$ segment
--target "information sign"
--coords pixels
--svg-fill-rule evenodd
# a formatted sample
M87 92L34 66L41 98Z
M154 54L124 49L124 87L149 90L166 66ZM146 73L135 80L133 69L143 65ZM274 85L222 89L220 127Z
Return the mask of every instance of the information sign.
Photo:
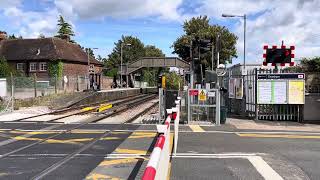
M243 97L243 79L241 78L237 78L236 80L236 84L235 88L236 92L236 99L242 99Z
M236 79L234 78L230 78L229 81L229 89L228 87L229 94L229 98L235 98L235 87Z
M192 96L197 96L199 92L200 91L196 89L193 89L189 90L189 95Z
M258 95L258 99L257 97L258 104L270 104L272 100L271 94L272 92L271 81L258 81L258 87L257 85Z
M199 91L199 96L198 97L199 101L206 101L207 97L206 98L207 94L206 90L202 89Z
M271 82L272 84L272 103L275 104L287 104L287 82L285 81L273 81Z
M305 99L304 98L304 81L296 80L297 81L292 80L290 81L289 82L289 104L304 104Z

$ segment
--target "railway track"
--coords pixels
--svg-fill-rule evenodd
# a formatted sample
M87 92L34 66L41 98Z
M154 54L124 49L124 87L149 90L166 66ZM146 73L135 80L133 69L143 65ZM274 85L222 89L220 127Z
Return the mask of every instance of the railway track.
M74 111L76 112L72 113L59 117L49 120L49 122L51 122L68 117L75 115L80 115L92 112L101 106L98 105L100 104L107 103L109 104L118 105L124 102L139 98L146 96L144 95L140 95L136 96L132 96L125 98L120 99L115 101L103 101L91 104L85 105L80 106L76 107L69 108L57 110L53 112L45 113L28 117L21 118L13 120L13 122L15 122L26 121L26 120L35 118L48 115L56 115L62 113L64 113L70 111ZM81 109L87 107L91 107L89 106L94 106L91 110L83 111L81 111Z
M107 110L107 111L95 113L99 115L89 118L85 121L79 124L74 127L58 132L43 139L29 144L4 154L0 155L0 160L9 156L20 152L24 150L29 149L42 143L46 141L62 135L71 133L72 131L90 123L97 122L102 119L104 119L115 115L125 111L143 102L147 102L156 97L156 95L144 96L146 97L136 99L126 102ZM36 175L31 178L36 180L41 179L66 163L82 152L90 148L101 139L109 135L115 131L112 130L106 130L100 135L94 138L80 147L64 156L64 157L52 165L46 168ZM117 125L114 129L121 129L125 124L133 121L140 116L146 113L151 109L159 103L154 101L151 106L145 109L132 117L128 118L125 122Z
M125 103L126 104L121 105L120 110L117 106L112 108L107 111L109 112L100 112L98 116L92 117L87 119L81 123L73 127L62 131L52 135L39 141L35 142L17 149L7 153L0 155L0 159L10 156L10 155L21 151L41 143L53 138L54 138L60 135L69 133L73 130L77 129L87 124L97 122L101 120L117 114L126 110L142 102L150 100L156 97L156 95L151 95L140 99ZM125 123L128 123L133 121L135 119L131 118L127 120L126 119ZM56 128L60 127L56 125L55 125L52 125ZM64 124L60 124L60 126L65 125ZM142 112L146 112L146 109L145 111Z

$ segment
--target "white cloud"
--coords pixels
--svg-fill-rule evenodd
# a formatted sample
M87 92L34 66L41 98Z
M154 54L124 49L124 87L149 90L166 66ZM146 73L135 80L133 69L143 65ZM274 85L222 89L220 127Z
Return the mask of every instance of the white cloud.
M14 6L4 9L4 14L17 29L19 31L19 35L21 35L26 38L33 38L37 37L41 34L43 34L47 36L52 36L53 34L56 30L56 25L57 17L58 13L56 9L46 11L46 12L24 11L17 7Z
M22 0L0 0L0 10L3 9L5 9L9 7L16 7L21 5L22 4Z
M198 9L212 17L222 20L221 15L223 13L237 14L240 15L245 14L249 15L249 19L247 21L247 49L247 61L252 62L262 62L262 48L264 44L270 45L281 45L281 41L284 40L285 45L295 45L296 47L295 54L297 58L304 57L310 57L320 55L320 26L320 0L292 0L288 1L278 0L259 0L255 1L247 0L226 0L205 0L202 7ZM243 58L243 20L239 19L239 23L236 24L235 33L238 35L239 39L237 46L239 57L237 62L242 62ZM224 19L225 23L231 19Z
M128 19L133 18L140 18L154 16L158 17L162 19L171 20L177 20L181 18L178 12L178 7L182 4L182 0L128 0L124 1L114 0L92 0L89 2L86 0L55 0L55 3L60 12L65 15L71 17L76 17L82 19L102 18L107 17Z

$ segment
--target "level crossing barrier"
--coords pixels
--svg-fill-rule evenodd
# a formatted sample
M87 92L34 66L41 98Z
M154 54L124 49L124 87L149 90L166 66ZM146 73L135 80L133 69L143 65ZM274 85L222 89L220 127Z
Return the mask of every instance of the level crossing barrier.
M164 123L164 125L157 125L158 137L155 145L150 157L149 161L142 177L142 180L159 180L166 179L168 174L168 169L170 158L170 135L171 137L170 128L170 124L171 120L175 120L175 126L179 124L179 119L180 113L178 104L180 104L180 100L179 100L177 101L176 102L177 106L171 109L167 109L167 117Z

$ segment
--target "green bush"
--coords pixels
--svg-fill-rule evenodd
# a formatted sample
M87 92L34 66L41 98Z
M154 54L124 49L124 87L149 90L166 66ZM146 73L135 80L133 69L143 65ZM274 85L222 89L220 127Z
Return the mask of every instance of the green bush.
M148 70L143 70L143 81L148 83L149 88L150 87L157 86L157 77L156 77L157 75L156 70L152 69L154 70L146 69Z
M118 68L113 68L104 72L105 76L112 77L117 76L118 70Z
M48 67L49 75L52 77L57 77L58 81L59 80L62 78L63 72L63 64L61 60L52 60L54 61L50 61L49 65L48 63Z
M180 90L182 88L183 78L178 74L174 72L168 72L170 73L165 73L164 75L166 78L166 88L172 90Z
M0 57L0 78L8 77L11 75L9 74L13 72L13 70L9 65L4 57Z

